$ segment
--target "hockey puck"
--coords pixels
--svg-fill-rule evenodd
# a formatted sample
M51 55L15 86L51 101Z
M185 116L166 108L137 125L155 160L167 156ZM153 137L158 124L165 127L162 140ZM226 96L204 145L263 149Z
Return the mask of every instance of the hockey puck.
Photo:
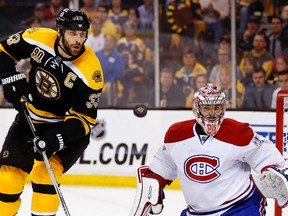
M146 116L147 112L147 107L143 104L137 104L136 106L135 104L133 111L134 115L141 118Z

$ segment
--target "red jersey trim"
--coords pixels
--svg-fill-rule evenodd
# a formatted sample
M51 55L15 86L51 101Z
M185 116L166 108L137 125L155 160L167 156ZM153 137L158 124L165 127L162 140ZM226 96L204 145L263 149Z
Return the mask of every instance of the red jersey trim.
M182 141L192 137L195 136L193 131L193 127L196 122L196 120L192 119L194 120L188 120L180 122L175 123L171 126L169 128L165 135L164 139L164 143L169 144L167 143L172 143Z
M241 146L246 146L250 143L254 136L254 132L248 123L243 123L229 118L225 118L218 132L214 137L219 140L227 143L232 145ZM188 120L180 122L175 123L171 125L165 135L164 139L164 143L167 144L182 141L195 136L193 128L197 120L193 119L192 120Z
M252 129L249 125L250 124L246 123L239 122L233 119L227 118L225 118L218 132L215 136L215 138L219 140L233 145L240 146L246 146L250 143L254 136L254 133Z

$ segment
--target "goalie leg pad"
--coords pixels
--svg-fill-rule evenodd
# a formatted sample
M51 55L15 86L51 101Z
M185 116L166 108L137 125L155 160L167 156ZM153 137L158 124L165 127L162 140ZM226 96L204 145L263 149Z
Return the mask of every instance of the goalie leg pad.
M276 200L279 207L283 208L287 206L288 204L288 184L287 179L288 175L285 172L285 170L282 171L276 168L268 168L268 169L264 171L260 174L254 174L252 175L252 179L255 185L258 190L264 197L268 198L272 198ZM288 171L287 169L286 172Z
M154 178L145 177L141 176L141 169L144 169L139 167L138 172L138 182L136 194L130 214L130 216L147 216L150 214L148 213L156 214L160 214L163 208L163 204L159 202L159 196L161 196L162 190L162 189L158 180Z

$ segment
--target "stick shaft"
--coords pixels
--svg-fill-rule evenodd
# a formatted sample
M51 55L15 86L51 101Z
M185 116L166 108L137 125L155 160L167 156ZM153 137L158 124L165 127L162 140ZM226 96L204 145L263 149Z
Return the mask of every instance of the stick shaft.
M44 162L50 177L54 187L62 206L66 216L70 216L70 214L64 198L62 193L60 189L53 171L48 158L45 151L41 152ZM25 96L22 96L21 99L21 103L23 111L30 128L34 138L37 136L37 133L28 110L27 105L27 100Z

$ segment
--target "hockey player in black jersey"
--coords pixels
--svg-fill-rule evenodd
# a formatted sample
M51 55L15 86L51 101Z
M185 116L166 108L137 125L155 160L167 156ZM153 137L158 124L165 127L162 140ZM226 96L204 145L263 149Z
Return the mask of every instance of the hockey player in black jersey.
M56 20L57 31L45 28L30 28L23 32L17 33L0 42L0 77L6 100L11 103L18 112L15 119L8 132L3 145L0 156L0 216L14 216L20 207L21 200L20 196L23 190L26 177L30 174L32 183L33 193L31 210L32 216L55 215L60 203L42 158L41 151L45 151L58 183L61 184L61 177L77 160L89 144L90 128L96 124L97 110L99 100L103 86L103 72L99 61L92 49L84 45L90 24L86 14L79 10L66 9L60 12ZM20 98L23 94L29 99L28 108L39 137L32 142L33 136L27 123L20 104ZM31 68L27 82L25 75L16 71L15 61L30 58ZM37 147L37 151L33 151L33 144ZM40 145L41 141L45 141L45 146Z

